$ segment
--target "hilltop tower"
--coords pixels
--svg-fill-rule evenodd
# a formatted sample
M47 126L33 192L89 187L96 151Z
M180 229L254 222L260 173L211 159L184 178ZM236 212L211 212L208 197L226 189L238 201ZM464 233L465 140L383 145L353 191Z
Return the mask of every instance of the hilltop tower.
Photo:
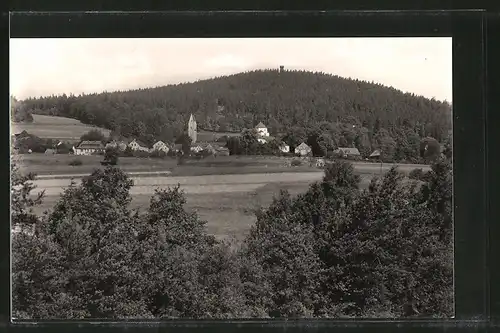
M188 123L188 136L191 138L192 142L192 143L196 143L197 139L197 124L195 119L193 115L191 113Z

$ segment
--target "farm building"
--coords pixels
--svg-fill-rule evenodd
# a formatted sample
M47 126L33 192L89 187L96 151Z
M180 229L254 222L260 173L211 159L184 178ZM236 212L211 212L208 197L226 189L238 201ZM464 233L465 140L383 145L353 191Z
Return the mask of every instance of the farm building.
M77 155L89 155L101 153L104 151L104 147L102 143L99 141L82 141L77 147L73 147L74 154Z
M169 152L169 147L162 141L158 141L153 145L152 150L155 151L161 151L167 153Z
M334 154L336 154L344 158L359 158L362 156L357 148L352 148L338 147L334 152Z
M306 156L310 154L311 154L312 150L308 145L303 142L298 146L294 149L295 154L302 156Z
M279 146L279 150L283 153L289 153L290 151L290 146L284 142L281 142Z
M130 147L132 151L142 151L149 152L150 150L147 146L147 145L135 139L133 139L128 145L128 147Z
M262 122L258 122L260 123L255 127L256 132L257 130L258 135L264 137L268 137L269 135L268 129Z

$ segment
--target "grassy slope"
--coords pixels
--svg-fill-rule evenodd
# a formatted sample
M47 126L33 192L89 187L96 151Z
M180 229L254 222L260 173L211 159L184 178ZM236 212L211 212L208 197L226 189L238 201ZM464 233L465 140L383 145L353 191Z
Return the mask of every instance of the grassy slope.
M96 129L96 127L83 124L79 121L74 119L62 117L39 115L33 114L34 121L31 123L11 123L11 130L12 134L16 134L25 130L29 133L42 138L48 138L66 140L77 140L84 134L92 129ZM109 130L101 128L97 128L106 135L109 135Z

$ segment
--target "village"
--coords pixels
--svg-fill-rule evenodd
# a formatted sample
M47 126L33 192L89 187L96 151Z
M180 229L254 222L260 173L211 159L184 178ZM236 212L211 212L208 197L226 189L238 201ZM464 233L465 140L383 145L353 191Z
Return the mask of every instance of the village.
M52 140L52 147L45 149L44 155L67 154L78 156L103 155L107 149L116 149L120 155L139 157L192 156L202 157L211 156L227 156L231 154L227 141L227 137L223 136L218 139L214 136L210 138L205 135L205 140L199 140L195 117L191 113L187 126L187 137L189 137L189 153L183 147L183 143L167 143L159 140L150 146L135 138L118 138L110 136L104 140L81 140L72 144L61 140ZM265 124L259 122L252 130L258 143L263 146L274 144L276 148L272 153L276 155L290 157L312 157L312 148L303 141L291 150L290 146L279 138L271 136ZM15 152L31 154L35 151L27 144L22 144L24 138L31 137L28 132L24 131L13 135L13 147ZM357 148L349 147L338 147L331 156L354 160L362 160L361 154ZM380 151L375 149L367 159L376 159L380 157ZM324 160L319 158L317 163L322 164Z
M32 39L19 39L11 75L19 79L18 89L11 89L11 184L10 189L11 307L13 320L144 320L189 320L350 319L452 318L454 309L453 259L454 253L452 108L449 89L439 92L427 82L447 77L429 65L444 49L430 44L427 62L418 62L415 55L423 49L423 43L403 43L401 37L378 43L379 38L356 44L359 39L328 39L258 38L199 38L93 40L60 38L36 44ZM405 67L415 68L416 73L402 73L395 55L388 62L386 54L405 49L407 54L401 57ZM419 73L425 73L424 91L416 85ZM30 51L43 48L44 57ZM377 58L375 51L382 49L386 52ZM332 56L342 49L341 58Z

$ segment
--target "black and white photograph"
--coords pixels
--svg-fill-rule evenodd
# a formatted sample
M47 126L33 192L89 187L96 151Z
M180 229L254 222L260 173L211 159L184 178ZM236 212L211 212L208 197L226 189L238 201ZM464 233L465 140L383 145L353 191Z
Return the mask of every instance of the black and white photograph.
M10 38L11 255L12 320L74 320L271 319L454 318L452 123L452 38L371 38L53 38Z

